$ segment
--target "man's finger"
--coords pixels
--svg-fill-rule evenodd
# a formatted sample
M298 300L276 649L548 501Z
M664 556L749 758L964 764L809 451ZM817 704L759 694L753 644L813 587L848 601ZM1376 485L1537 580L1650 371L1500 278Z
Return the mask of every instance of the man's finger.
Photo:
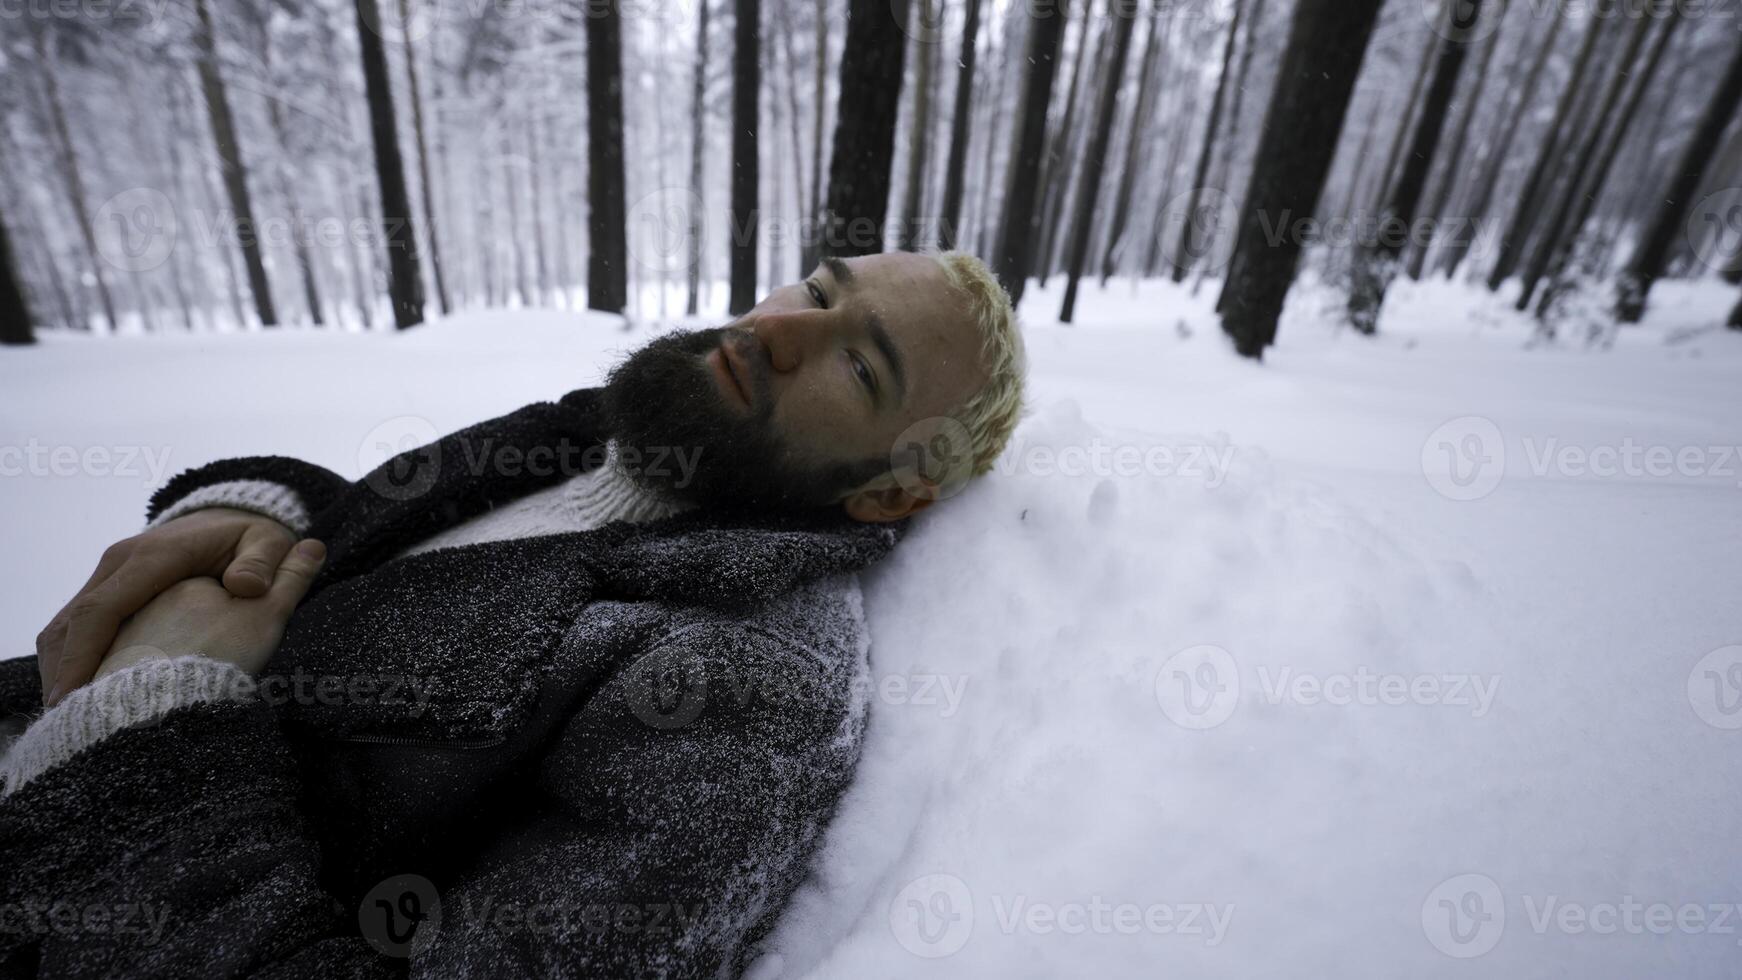
M300 541L296 545L278 566L268 597L287 618L307 593L309 588L325 561L327 552L324 543L311 538Z
M236 554L223 573L222 582L228 592L239 598L254 598L266 594L271 587L276 570L296 541L282 529L271 524L252 524L244 531L236 546Z
M67 693L88 681L111 646L122 622L166 589L182 580L202 574L195 557L182 550L135 556L102 583L84 594L69 607L65 641L53 685L45 704L54 705Z
M105 550L92 574L68 603L59 610L37 637L36 646L40 683L45 699L51 693L63 653L67 632L67 625L73 603L106 580L124 563L132 549L132 538L116 543Z

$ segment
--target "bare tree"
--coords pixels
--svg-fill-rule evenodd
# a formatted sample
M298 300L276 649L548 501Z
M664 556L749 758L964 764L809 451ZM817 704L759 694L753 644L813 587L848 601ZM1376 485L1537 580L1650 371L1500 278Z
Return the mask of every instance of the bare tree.
M1736 116L1742 101L1742 43L1739 43L1672 175L1672 179L1621 278L1617 291L1617 317L1623 323L1637 323L1643 316L1650 290L1663 271L1672 247L1686 222L1701 180L1709 170L1725 130Z
M4 219L0 216L0 345L26 345L34 343L33 321L26 299L16 260Z
M1060 316L1061 322L1072 323L1078 287L1087 254L1092 223L1105 169L1105 159L1114 124L1119 93L1123 85L1124 71L1137 14L1137 0L1109 0L1109 15L1113 18L1111 58L1102 83L1093 131L1080 173L1075 215L1066 263L1067 285Z
M760 175L759 159L760 55L760 0L734 0L736 17L734 66L730 244L730 288L728 313L735 316L748 311L756 304L759 228L758 199Z
M247 173L218 57L214 27L207 0L195 0L196 26L194 38L198 56L198 68L214 140L217 147L223 181L234 216L241 255L255 303L255 311L263 327L277 325L277 317L263 258L247 180Z
M840 74L839 106L829 173L828 210L821 248L823 255L847 256L870 254L882 251L882 230L887 216L890 178L905 56L904 31L910 0L849 0L849 16Z
M54 40L48 35L48 28L41 23L46 18L33 18L32 41L41 71L51 125L59 147L61 171L67 196L77 222L93 279L110 331L119 327L114 304L103 268L104 262L97 244L88 205L82 169L67 117L56 66L56 53L50 49ZM88 323L80 324L88 330Z
M1299 0L1267 112L1252 174L1245 194L1234 256L1219 305L1225 330L1240 354L1257 359L1274 342L1277 321L1296 275L1302 243L1292 235L1272 244L1266 226L1280 214L1314 215L1342 132L1354 86L1383 0Z
M942 38L933 38L933 0L919 0L920 30L913 32L918 60L913 95L913 111L908 143L908 167L901 224L898 235L898 247L905 251L914 251L919 247L927 160L931 144L932 98L932 81L937 50Z
M1039 173L1046 134L1046 118L1069 0L1061 0L1056 11L1025 11L1030 20L1026 53L1026 70L1016 114L1018 123L1012 139L1003 208L992 259L993 269L1014 302L1019 304L1032 263L1034 244L1031 232L1039 188Z
M1152 110L1155 79L1161 67L1161 14L1159 5L1151 11L1139 76L1137 100L1132 113L1123 166L1119 173L1119 183L1110 216L1111 225L1101 263L1100 282L1103 287L1114 272L1115 261L1125 237L1134 187L1141 165L1139 153L1145 143L1144 136Z
M1221 69L1193 181L1189 193L1190 197L1184 213L1189 216L1196 214L1212 163L1222 118L1224 98L1233 74L1233 61L1247 0L1235 0L1232 17L1223 53ZM1182 224L1180 242L1172 276L1174 283L1182 282L1189 271L1199 246L1197 240L1200 222L1186 219Z
M704 180L705 102L708 66L709 0L698 0L699 16L695 62L692 86L689 199L687 210L687 288L686 315L692 317L698 314L704 232L705 190Z
M595 10L590 9L585 19L587 58L589 185L589 229L588 304L591 309L620 314L627 304L627 216L623 129L621 35L622 13L619 4L604 4Z
M445 316L451 312L451 303L446 281L429 160L423 104L417 67L417 50L413 42L410 0L398 0L401 40L406 65L409 99L411 106L424 218L430 253L430 263L441 313Z
M940 220L938 247L947 251L955 247L961 215L972 112L973 85L977 52L976 48L981 0L966 0L966 8L958 67L949 156L946 166L945 188Z
M1374 334L1385 296L1395 272L1402 247L1417 218L1421 199L1446 121L1447 113L1468 54L1469 42L1485 9L1496 0L1448 0L1436 29L1442 36L1431 82L1425 96L1406 160L1381 216L1379 241L1364 244L1355 255L1349 307L1351 324L1361 333Z

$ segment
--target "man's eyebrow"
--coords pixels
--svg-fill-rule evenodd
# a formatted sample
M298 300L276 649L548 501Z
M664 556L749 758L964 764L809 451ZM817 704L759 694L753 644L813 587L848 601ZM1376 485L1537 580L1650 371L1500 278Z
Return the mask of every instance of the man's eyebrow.
M898 392L898 401L905 401L907 390L907 380L904 361L901 353L878 315L874 312L866 314L865 326L874 343L889 366Z
M823 256L820 261L829 271L838 284L844 287L852 284L855 275L845 261L836 256Z

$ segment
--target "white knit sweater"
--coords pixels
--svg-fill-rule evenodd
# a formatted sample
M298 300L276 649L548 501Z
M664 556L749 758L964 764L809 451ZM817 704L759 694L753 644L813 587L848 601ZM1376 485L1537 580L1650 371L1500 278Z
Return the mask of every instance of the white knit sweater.
M153 723L175 709L203 702L254 697L252 678L231 665L199 656L175 656L173 651L160 658L145 661L75 690L31 724L0 760L0 799L112 734L126 728ZM681 509L641 489L616 466L614 448L606 464L555 486L522 497L433 536L401 552L396 558L441 548L588 530L619 520L646 522L674 514ZM202 508L222 506L251 511L274 518L301 536L310 529L309 511L291 488L260 481L236 481L195 490L159 515L153 526Z

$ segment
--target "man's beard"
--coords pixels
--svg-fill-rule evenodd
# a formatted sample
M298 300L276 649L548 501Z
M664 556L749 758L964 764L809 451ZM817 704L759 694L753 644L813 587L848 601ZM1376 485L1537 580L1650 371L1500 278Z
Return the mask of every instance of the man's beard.
M831 503L875 475L868 464L822 464L802 459L775 434L772 423L771 366L761 345L726 328L668 333L637 350L611 372L604 385L603 404L607 429L616 442L620 466L638 484L678 503L763 509L815 507ZM729 406L704 358L724 342L735 344L746 369L738 376L753 404L748 412Z

